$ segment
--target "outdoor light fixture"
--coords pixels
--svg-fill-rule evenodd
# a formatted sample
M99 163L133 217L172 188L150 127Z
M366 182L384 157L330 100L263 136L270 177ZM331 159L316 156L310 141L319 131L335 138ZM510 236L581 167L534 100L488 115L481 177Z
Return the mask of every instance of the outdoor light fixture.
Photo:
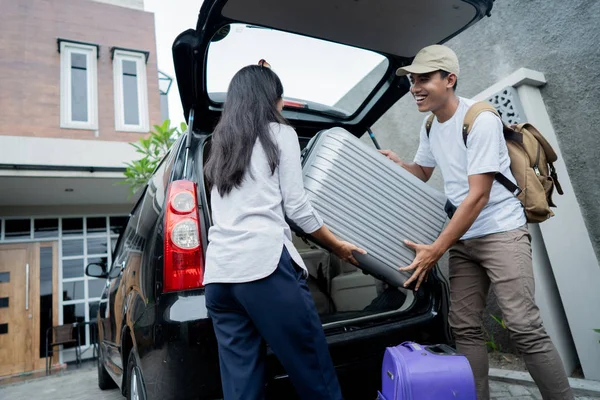
M167 95L170 89L173 79L164 73L159 70L158 72L159 78L159 90L161 95Z

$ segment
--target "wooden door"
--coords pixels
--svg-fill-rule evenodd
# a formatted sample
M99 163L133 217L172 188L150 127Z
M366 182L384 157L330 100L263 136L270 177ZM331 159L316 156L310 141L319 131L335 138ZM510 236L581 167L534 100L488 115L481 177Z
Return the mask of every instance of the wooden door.
M33 244L0 245L0 376L10 375L33 370L35 366L35 357L34 344L37 332L34 330L39 312L39 279L33 279L38 273L38 261L35 256L37 245Z

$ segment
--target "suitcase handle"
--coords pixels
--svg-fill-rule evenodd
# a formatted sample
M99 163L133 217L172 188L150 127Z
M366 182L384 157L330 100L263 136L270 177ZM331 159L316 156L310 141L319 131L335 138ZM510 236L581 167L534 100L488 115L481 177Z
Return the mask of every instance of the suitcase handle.
M408 341L401 344L404 347L410 350L411 351L421 351L423 350L425 346L422 346L416 343Z
M453 348L445 344L436 344L438 345L425 346L425 349L429 352L433 354L440 355L455 355L458 353Z

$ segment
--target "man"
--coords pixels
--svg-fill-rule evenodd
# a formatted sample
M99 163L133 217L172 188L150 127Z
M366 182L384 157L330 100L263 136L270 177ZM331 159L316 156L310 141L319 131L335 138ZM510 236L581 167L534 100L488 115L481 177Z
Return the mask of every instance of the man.
M448 225L433 244L404 243L417 251L412 265L400 269L414 271L407 285L416 280L417 289L444 253L450 250L450 309L449 322L454 334L458 351L467 356L473 371L479 400L489 400L488 357L482 326L489 285L492 284L507 327L544 399L574 399L560 357L543 326L539 311L534 300L534 285L530 239L523 207L517 198L493 178L498 171L516 183L510 169L510 161L499 118L490 112L484 112L477 117L467 138L466 147L463 140L462 123L468 108L475 102L455 95L455 91L459 74L459 64L456 54L446 46L435 45L426 47L419 52L411 65L398 69L397 76L410 75L411 91L421 112L433 113L435 117L428 136L426 132L426 118L421 128L419 148L412 163L403 162L390 150L381 150L383 154L422 180L428 182L436 166L440 167L443 177L446 197L457 208Z

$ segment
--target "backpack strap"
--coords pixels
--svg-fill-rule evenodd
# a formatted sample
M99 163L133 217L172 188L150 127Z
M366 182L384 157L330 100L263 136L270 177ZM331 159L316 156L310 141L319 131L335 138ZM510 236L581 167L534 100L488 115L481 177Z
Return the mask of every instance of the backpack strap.
M468 110L463 121L462 136L463 134L463 141L466 147L467 142L467 138L476 119L482 112L488 111L494 113L501 121L501 117L495 107L493 107L490 103L481 101L473 104ZM495 180L501 184L510 192L515 196L517 196L523 191L519 187L510 180L502 173L498 172L495 176ZM502 127L505 127L504 122Z
M427 118L426 125L426 130L427 136L429 139L429 136L433 121L434 121L435 116L436 115L432 114Z
M467 137L474 123L476 118L483 112L488 111L493 113L500 118L501 118L496 108L487 102L482 101L474 103L468 110L463 121L463 126L462 130L463 140L466 146L467 141Z

